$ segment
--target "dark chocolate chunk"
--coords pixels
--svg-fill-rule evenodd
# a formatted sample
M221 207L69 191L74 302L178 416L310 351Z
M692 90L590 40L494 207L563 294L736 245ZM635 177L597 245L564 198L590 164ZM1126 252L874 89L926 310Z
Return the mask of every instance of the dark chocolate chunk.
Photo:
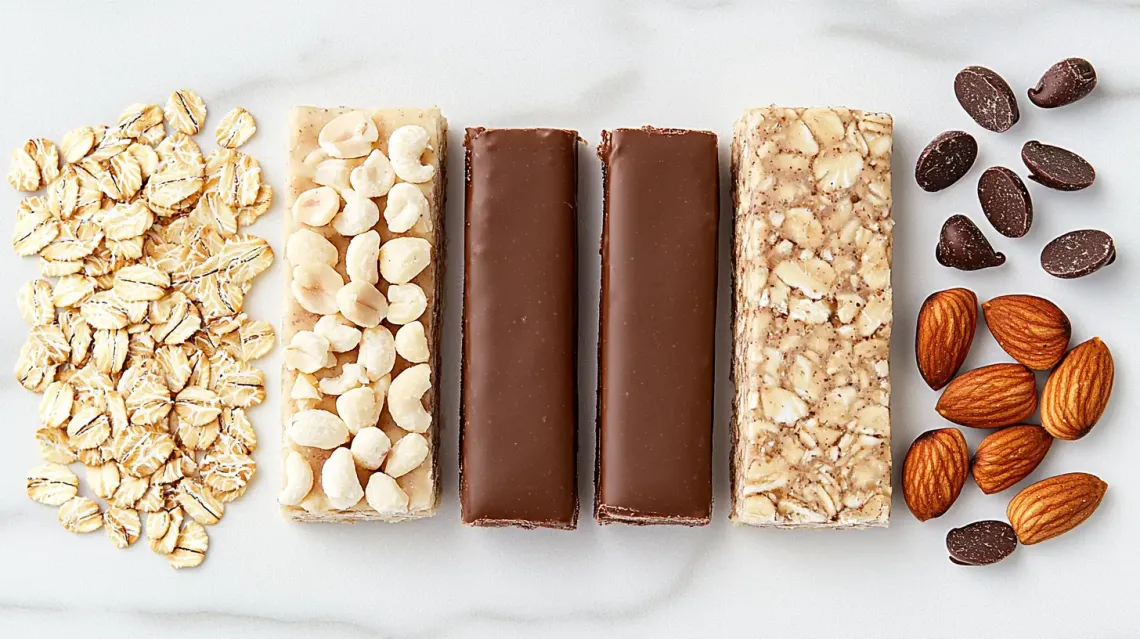
M950 560L957 565L972 566L983 566L999 562L1013 553L1018 544L1016 535L1012 527L1005 522L994 520L983 520L950 530L945 538Z
M1004 236L1014 238L1023 237L1030 229L1033 219L1033 207L1029 192L1020 177L1013 171L1004 167L991 167L984 172L978 183L978 196L984 213L996 230Z
M604 131L598 153L603 165L603 214L599 352L599 415L597 435L595 514L600 523L705 525L710 522L712 503L712 453L716 296L717 292L718 162L717 139L713 132L650 128Z
M1006 81L994 71L980 66L970 66L957 73L954 84L955 95L963 108L980 126L994 132L1003 132L1008 130L1019 121L1019 111L1015 95Z
M921 153L916 164L915 173L916 182L924 191L935 192L951 186L967 173L972 166L978 154L978 146L974 136L962 131L947 131L934 138Z
M1104 231L1088 229L1069 232L1054 239L1045 246L1041 254L1041 265L1046 272L1058 278L1071 279L1088 275L1114 262L1116 257L1116 252L1113 239Z
M941 265L967 271L973 271L1003 265L1006 259L1003 253L996 252L977 226L966 216L959 214L950 217L942 226L939 242L936 248L936 259Z
M1030 171L1029 178L1045 186L1062 191L1077 191L1092 185L1095 180L1095 169L1080 156L1068 150L1036 141L1029 141L1023 145L1021 156L1024 163Z
M1097 85L1097 75L1095 69L1087 60L1080 58L1069 58L1055 64L1046 71L1035 87L1028 90L1029 99L1038 107L1047 108L1061 107L1077 101L1089 94Z
M461 402L460 465L460 500L462 521L467 525L575 528L579 511L576 475L577 389L577 178L578 136L575 131L552 129L472 129L467 129L466 152L465 262Z

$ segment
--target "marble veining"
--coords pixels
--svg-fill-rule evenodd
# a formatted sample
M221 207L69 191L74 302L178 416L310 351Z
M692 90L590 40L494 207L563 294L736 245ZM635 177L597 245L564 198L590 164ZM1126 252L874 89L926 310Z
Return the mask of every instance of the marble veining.
M60 137L74 126L112 120L131 101L163 102L172 89L191 86L207 100L211 131L221 113L241 104L259 120L250 148L279 194L283 188L287 109L295 104L385 106L439 104L449 120L448 271L442 376L444 501L436 519L400 525L297 526L276 512L280 348L264 361L270 399L251 414L260 439L258 473L247 495L210 532L209 558L198 570L176 574L142 544L118 552L101 531L81 538L62 531L52 510L25 498L22 478L38 461L32 437L39 398L0 376L0 403L6 409L0 458L0 637L340 637L443 638L720 637L732 633L776 637L1140 637L1140 620L1128 613L1140 558L1134 455L1140 434L1130 423L1140 399L1126 390L1137 377L1140 307L1122 292L1140 289L1135 195L1137 102L1140 98L1140 3L1135 0L638 0L279 3L216 1L153 4L135 0L116 3L9 2L0 21L2 157L30 136ZM728 523L728 265L721 264L714 450L714 523L703 529L598 527L591 518L600 186L595 147L600 129L645 124L713 129L720 135L723 181L732 124L745 107L775 103L802 106L829 104L890 111L895 117L895 328L893 346L895 497L889 530L800 533L732 528ZM580 488L584 516L577 532L473 530L459 524L456 480L463 189L462 128L481 125L575 127L587 142L580 159ZM983 299L1017 291L1049 296L1071 315L1075 340L1100 335L1117 355L1117 391L1101 426L1087 439L1056 445L1032 479L1075 470L1095 471L1112 486L1094 518L1070 535L1019 551L997 567L969 570L950 565L942 543L947 529L983 518L1001 518L1011 493L985 497L971 483L947 516L921 524L908 515L897 474L908 444L919 432L944 425L913 364L913 318L927 293L952 286L969 286ZM1065 195L1030 186L1038 218L1027 238L1008 240L986 228L973 191L982 169L999 163L1023 172L1017 152L1028 138L1069 146L1093 162L1099 177L1094 189ZM953 100L952 78L966 64L987 64L1004 74L1021 98L1022 122L1004 135L979 130ZM1087 280L1061 283L1036 265L1041 246L1063 231L1101 227L1116 236L1119 261ZM977 165L959 185L938 194L924 194L913 183L913 161L928 139L951 127L972 131L983 147ZM958 211L972 216L1010 260L1003 268L966 275L936 266L932 252L942 220ZM1095 63L1102 83L1088 99L1065 109L1041 111L1023 93L1052 62L1072 54ZM12 363L27 332L11 299L38 267L4 249L0 285L0 359ZM246 300L251 315L280 318L284 252L279 203L253 230L271 241L279 259ZM981 327L966 368L1007 359ZM0 207L11 213L19 197L4 187ZM724 217L720 242L727 248L729 220ZM721 205L731 211L726 180Z

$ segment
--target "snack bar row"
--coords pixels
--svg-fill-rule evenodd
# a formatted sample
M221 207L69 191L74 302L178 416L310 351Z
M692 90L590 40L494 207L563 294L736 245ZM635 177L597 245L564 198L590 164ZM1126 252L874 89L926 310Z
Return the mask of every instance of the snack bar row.
M732 521L760 526L855 527L886 525L890 508L889 340L891 325L891 120L888 115L840 109L785 109L749 109L737 123L732 144L733 239L732 252ZM446 122L437 109L361 110L300 108L293 114L288 193L289 303L283 337L286 347L283 511L303 521L403 520L433 515L438 503L439 361ZM712 132L648 127L603 131L598 149L604 184L594 516L602 523L704 525L711 519L719 177L717 136ZM460 464L461 517L466 525L575 528L578 518L578 397L578 366L577 183L581 138L571 129L469 129L466 133Z

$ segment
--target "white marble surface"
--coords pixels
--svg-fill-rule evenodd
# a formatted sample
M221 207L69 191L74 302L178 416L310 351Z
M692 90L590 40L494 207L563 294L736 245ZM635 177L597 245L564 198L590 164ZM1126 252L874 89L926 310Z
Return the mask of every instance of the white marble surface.
M217 114L239 104L254 112L261 127L250 147L273 186L282 186L286 109L293 105L441 105L455 132L472 125L574 127L593 143L603 127L650 124L716 129L721 135L725 177L731 124L745 106L838 104L893 112L897 122L894 401L896 477L909 441L920 432L943 425L912 361L913 321L922 298L937 288L965 284L985 297L1013 291L1048 295L1069 311L1078 340L1101 334L1117 354L1117 392L1101 425L1085 441L1057 444L1034 478L1075 470L1095 471L1112 486L1095 517L1070 535L1019 551L1003 565L965 570L947 562L942 541L947 528L1002 514L1010 493L986 498L971 483L946 517L920 525L910 516L897 489L890 529L849 533L762 531L727 524L727 383L718 384L715 521L705 529L598 527L587 515L576 533L475 530L459 525L455 462L462 180L452 180L448 229L451 239L445 368L444 503L438 518L406 525L301 526L284 522L275 511L279 349L268 361L270 399L253 414L262 442L255 485L212 532L209 559L200 569L176 574L143 546L116 551L102 533L79 538L61 530L52 511L25 498L22 477L38 461L32 439L38 398L0 377L4 443L0 448L0 636L17 637L160 635L167 637L705 637L737 632L766 637L1140 637L1135 605L1140 528L1136 381L1138 345L1136 184L1140 109L1140 5L1134 0L1057 1L749 2L744 0L423 2L229 2L190 3L5 2L0 27L1 149L11 149L31 135L58 138L75 125L112 120L130 101L162 101L174 87L195 87ZM1098 169L1098 183L1086 192L1062 195L1031 186L1039 216L1028 238L994 242L1011 257L1005 268L970 275L941 269L932 258L938 227L954 211L979 215L973 185L983 167L999 162L1018 169L1019 143L1033 137L1069 146L1088 157ZM1022 95L1023 122L1004 136L979 130L952 99L951 82L957 69L975 63L996 67ZM1060 232L1088 226L1106 228L1117 237L1120 256L1115 265L1084 281L1054 281L1036 266L1039 247ZM983 145L978 165L963 184L936 196L919 192L910 176L918 150L947 127L971 130ZM594 352L600 185L592 145L581 166L582 353ZM1102 76L1094 95L1075 106L1049 113L1033 108L1021 93L1053 62L1070 54L1091 58ZM5 248L0 259L0 360L13 363L25 330L13 303L17 286L37 271ZM585 504L591 500L594 361L582 359L581 485ZM279 318L281 261L256 286L247 308L260 317ZM717 374L727 382L727 286L722 285ZM967 365L1004 359L983 330ZM280 250L280 207L255 227ZM4 188L0 204L11 215L19 198ZM462 176L462 154L453 152L448 170Z

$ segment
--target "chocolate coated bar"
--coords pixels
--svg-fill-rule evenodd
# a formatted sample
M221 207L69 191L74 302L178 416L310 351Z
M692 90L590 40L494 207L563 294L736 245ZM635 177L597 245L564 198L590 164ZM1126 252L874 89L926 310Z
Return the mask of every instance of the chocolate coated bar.
M578 136L575 131L548 129L474 129L467 129L466 209L461 458L461 505L463 522L470 525L575 528L579 509L576 482L577 375L576 206Z
M603 163L605 208L602 244L602 267L596 516L601 523L670 524L702 525L709 522L711 511L711 451L715 316L717 277L718 173L717 138L712 132L648 128L605 131L598 153Z

